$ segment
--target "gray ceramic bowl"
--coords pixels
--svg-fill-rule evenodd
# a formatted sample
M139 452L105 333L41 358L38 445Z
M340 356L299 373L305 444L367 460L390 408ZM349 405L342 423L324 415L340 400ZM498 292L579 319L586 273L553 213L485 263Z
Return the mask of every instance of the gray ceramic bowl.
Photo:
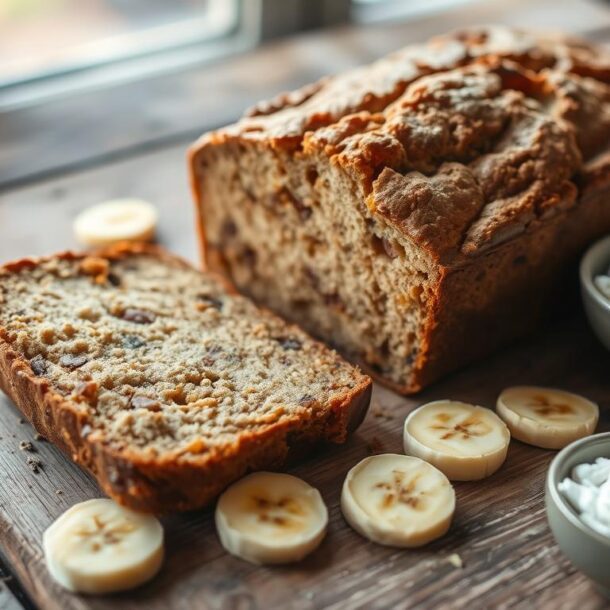
M581 439L569 445L556 455L551 464L547 475L545 497L547 516L551 530L559 546L576 567L592 579L603 594L610 598L610 539L594 531L580 521L577 513L558 490L557 486L560 481L571 473L573 467L582 463L591 463L598 457L610 457L610 431Z
M610 302L604 298L593 282L594 276L607 272L610 265L610 235L593 244L587 251L581 260L580 269L580 278L582 298L587 316L594 331L606 348L610 349Z

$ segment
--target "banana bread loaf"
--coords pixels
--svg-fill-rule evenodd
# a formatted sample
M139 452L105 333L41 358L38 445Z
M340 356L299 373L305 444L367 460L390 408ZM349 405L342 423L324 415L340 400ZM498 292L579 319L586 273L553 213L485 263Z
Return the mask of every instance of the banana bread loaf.
M180 260L149 246L118 247L87 258L67 253L36 261L26 259L0 268L0 387L9 395L41 434L57 444L96 476L102 488L114 499L135 509L156 512L191 509L203 505L248 470L281 466L289 451L317 440L342 442L363 417L370 398L371 380L295 327L226 290L215 278L197 272Z
M534 35L498 27L452 34L423 45L408 47L373 64L320 82L257 107L236 124L204 136L190 150L190 168L206 265L227 273L239 289L331 343L401 392L414 392L445 373L531 330L546 310L545 302L563 266L590 240L610 230L610 56L605 49L567 38Z

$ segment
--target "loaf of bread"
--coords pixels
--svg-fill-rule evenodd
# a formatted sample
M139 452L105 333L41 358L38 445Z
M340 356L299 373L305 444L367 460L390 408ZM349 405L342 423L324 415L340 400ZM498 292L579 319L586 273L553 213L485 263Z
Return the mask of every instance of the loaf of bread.
M90 470L108 495L131 508L154 512L192 509L207 503L230 483L250 470L280 467L289 453L317 441L341 442L362 420L370 398L371 380L317 341L242 297L229 293L222 283L189 267L186 263L150 246L119 247L88 257L66 254L40 260L23 260L0 268L0 385L41 434L64 449L74 460Z
M239 289L332 344L400 391L414 392L445 373L529 332L546 312L547 302L562 269L588 241L610 230L610 55L603 49L577 40L495 28L453 33L395 53L371 65L340 75L258 106L237 124L203 136L190 150L190 168L206 264L227 274Z

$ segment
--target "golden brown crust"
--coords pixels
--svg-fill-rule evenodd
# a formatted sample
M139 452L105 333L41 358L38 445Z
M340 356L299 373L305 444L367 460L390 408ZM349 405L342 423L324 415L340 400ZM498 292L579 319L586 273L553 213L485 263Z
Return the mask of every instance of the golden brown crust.
M309 132L327 128L334 129L341 118L362 112L372 115L382 112L393 102L402 96L410 85L420 78L466 66L492 64L504 61L535 73L548 70L551 75L588 77L601 83L610 84L610 53L602 47L592 45L582 40L562 35L551 35L495 26L458 31L431 39L428 43L408 46L373 63L333 76L324 78L299 90L281 95L269 102L262 102L253 110L247 112L243 120L226 128L203 136L201 142L239 135L245 139L263 141L270 139L278 146L290 146L296 137L300 138Z
M587 245L610 231L610 180L606 180L606 186L589 192L582 196L575 207L541 226L531 227L521 238L485 253L475 263L445 269L437 288L437 300L425 334L427 345L416 365L411 383L394 388L405 393L416 392L449 372L485 356L501 345L506 345L540 328L559 305L574 301L577 257Z
M401 50L373 64L322 81L299 92L281 97L234 125L202 137L190 150L191 177L197 202L201 168L196 166L204 149L232 141L290 151L297 156L323 152L331 163L341 164L367 195L369 207L444 264L473 256L519 236L531 222L548 218L575 204L577 192L575 181L585 184L591 175L585 171L586 163L609 148L610 137L610 54L605 50L568 37L540 35L498 27L458 32ZM448 163L460 163L462 178L454 184L443 174ZM462 205L461 188L467 182L477 205ZM389 203L375 205L388 196L388 174L393 176L391 192L392 210L385 216Z
M610 178L605 173L605 188L594 189L581 198L578 205L564 217L558 217L540 229L536 228L502 248L489 251L477 260L477 264L444 269L441 280L436 287L434 302L424 332L424 344L407 383L394 383L364 362L357 362L363 370L377 381L397 392L405 394L416 393L448 373L466 365L490 353L500 345L508 344L536 330L547 319L554 300L558 302L574 301L575 261L587 244L610 232Z
M354 389L332 399L322 418L305 422L287 418L267 426L256 433L241 433L238 443L188 458L176 454L146 457L140 452L129 449L117 450L99 436L93 442L89 437L90 427L86 414L72 401L61 396L45 378L36 376L29 363L12 349L4 330L0 326L0 388L11 398L40 434L57 445L76 462L90 471L97 479L102 489L115 500L137 510L159 513L193 509L207 504L230 483L250 470L280 467L293 451L298 451L301 445L320 441L343 442L348 434L360 424L367 410L372 388L371 380L364 377ZM95 253L100 259L117 259L135 254L144 253L190 266L185 262L155 246L140 244L124 244ZM50 259L80 260L87 256L67 252L43 259L25 259L5 264L0 273L15 273Z

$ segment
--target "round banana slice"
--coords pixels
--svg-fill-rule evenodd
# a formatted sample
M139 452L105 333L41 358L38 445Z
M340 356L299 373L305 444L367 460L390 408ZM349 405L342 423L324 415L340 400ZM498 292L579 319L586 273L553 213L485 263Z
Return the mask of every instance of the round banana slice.
M449 528L455 508L455 492L446 476L433 466L416 457L393 454L382 454L365 458L349 471L342 488L341 507L345 519L361 535L379 544L398 547L416 547L421 546L445 534Z
M597 405L584 397L561 390L531 386L515 386L504 390L500 395L497 402L497 412L508 426L513 437L523 442L546 449L559 449L580 438L592 434L596 427L599 415L599 409Z
M410 413L405 422L403 439L405 453L422 458L441 470L449 479L459 481L478 480L493 474L505 461L510 439L509 430L502 420L491 410L459 401L441 400L423 405Z
M148 241L153 238L158 218L156 209L148 202L136 199L120 199L100 203L85 210L78 215L73 226L77 240L85 245L92 246L107 246L123 241Z
M325 535L328 521L327 509L318 491L302 480L288 474L257 472L245 477L228 488L219 499L215 515L216 526L221 543L228 552L255 564L279 564L299 561L318 547Z
M133 588L152 578L160 568L163 558L163 530L159 521L153 516L135 512L125 508L108 499L94 499L77 504L69 509L46 530L43 536L43 547L49 571L56 581L67 589L77 592L96 594L115 592Z

